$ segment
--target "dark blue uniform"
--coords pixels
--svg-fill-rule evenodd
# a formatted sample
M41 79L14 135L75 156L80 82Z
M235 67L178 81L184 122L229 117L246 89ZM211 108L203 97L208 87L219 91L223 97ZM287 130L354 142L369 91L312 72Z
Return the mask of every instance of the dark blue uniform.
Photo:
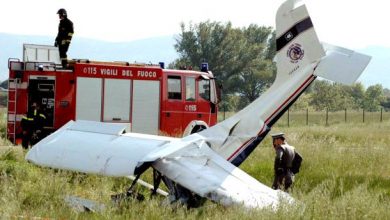
M27 114L27 116L24 116L21 121L21 126L23 131L22 136L22 147L26 149L28 148L29 144L33 145L40 141L42 139L43 135L43 129L46 118L46 116L40 111L36 109L31 109Z
M59 47L59 52L63 68L66 68L67 64L67 53L72 37L74 33L73 22L66 17L64 17L64 18L60 20L57 37L56 37L55 41L55 45Z

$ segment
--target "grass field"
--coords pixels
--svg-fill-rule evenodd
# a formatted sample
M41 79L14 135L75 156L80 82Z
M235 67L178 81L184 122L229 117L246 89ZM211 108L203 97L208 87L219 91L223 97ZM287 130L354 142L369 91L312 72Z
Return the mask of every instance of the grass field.
M149 198L147 190L139 188L146 196L146 201L140 202L130 200L114 206L110 201L110 195L121 192L129 186L130 180L123 178L112 178L82 174L37 167L24 161L24 151L19 147L4 146L9 144L2 139L0 150L0 219L32 219L36 217L54 219L207 219L390 219L390 121L379 123L339 123L331 126L313 125L292 125L288 127L282 124L273 128L272 132L284 131L287 135L288 142L297 148L304 158L301 172L297 175L292 196L299 201L294 207L284 207L274 212L270 210L248 210L241 207L231 207L227 208L208 201L203 207L189 210L183 207L173 207L162 205L163 197ZM246 161L242 164L241 168L264 184L271 186L274 153L271 144L270 137L267 137ZM79 213L71 209L64 202L64 198L68 195L74 195L102 202L106 207L105 211L98 213ZM148 175L143 179L150 180L152 175Z
M344 111L328 112L328 120L326 115L326 111L291 111L288 113L286 112L280 119L277 123L278 126L285 126L318 125L334 125L350 123L363 123L367 124L374 123L390 121L390 111L367 112L368 111L363 112L363 110L347 110L346 112ZM218 120L221 121L225 118L232 116L234 112L221 112L218 116Z

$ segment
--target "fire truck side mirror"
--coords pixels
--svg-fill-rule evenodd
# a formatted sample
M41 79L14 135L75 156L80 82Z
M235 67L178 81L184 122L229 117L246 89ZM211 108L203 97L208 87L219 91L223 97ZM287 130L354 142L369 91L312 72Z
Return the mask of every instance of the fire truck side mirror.
M217 86L217 80L216 82L215 78L210 79L211 83L210 82L211 86L211 91L212 91L210 95L211 95L210 98L210 102L214 104L218 104L221 100L221 86L219 83Z
M218 102L216 104L220 103L222 100L222 94L223 86L221 82L218 82L217 84L217 88L216 90Z

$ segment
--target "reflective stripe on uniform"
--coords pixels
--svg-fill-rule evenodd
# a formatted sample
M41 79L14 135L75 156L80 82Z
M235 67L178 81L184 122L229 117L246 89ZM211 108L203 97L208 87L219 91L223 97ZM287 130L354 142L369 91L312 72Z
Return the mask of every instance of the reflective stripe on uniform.
M46 116L43 114L39 114L39 116L45 119L46 119Z
M74 33L70 32L69 34L68 32L68 36L72 37Z
M25 119L23 120L33 121L35 119L33 118L29 118L25 116L24 117L23 115L22 120Z

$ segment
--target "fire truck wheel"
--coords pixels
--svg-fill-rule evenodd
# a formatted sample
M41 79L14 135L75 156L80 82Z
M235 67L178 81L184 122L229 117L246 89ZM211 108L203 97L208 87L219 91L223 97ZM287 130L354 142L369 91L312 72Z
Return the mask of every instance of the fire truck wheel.
M195 120L193 121L191 121L187 126L184 132L183 133L183 137L191 134L196 133L208 128L208 124L203 121Z
M201 131L206 129L206 127L201 125L196 125L191 132L191 134L200 132Z

